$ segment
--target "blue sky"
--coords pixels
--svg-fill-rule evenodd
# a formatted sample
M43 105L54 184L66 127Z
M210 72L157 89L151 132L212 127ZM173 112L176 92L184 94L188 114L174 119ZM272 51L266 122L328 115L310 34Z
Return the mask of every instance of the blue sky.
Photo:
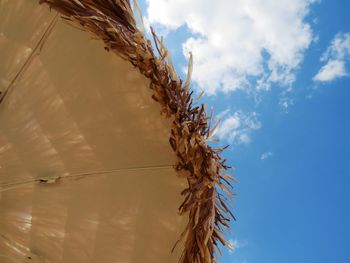
M197 92L204 90L206 95L200 101L214 107L217 117L221 117L222 121L216 135L221 139L221 143L231 145L224 155L236 169L233 173L240 183L236 186L237 198L234 204L234 212L238 220L232 224L232 230L227 237L236 247L233 252L225 252L220 261L226 263L296 263L329 262L350 263L349 239L350 235L350 190L350 138L350 76L350 1L274 0L267 1L249 0L222 0L214 3L208 0L176 1L147 0L139 2L147 25L152 24L160 34L164 34L166 43L173 56L175 66L184 79L188 51L192 51L194 56L193 89Z

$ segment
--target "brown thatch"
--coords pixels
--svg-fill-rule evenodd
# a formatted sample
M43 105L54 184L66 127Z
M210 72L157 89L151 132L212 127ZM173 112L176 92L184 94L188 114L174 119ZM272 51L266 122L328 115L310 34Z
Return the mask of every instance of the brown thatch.
M212 116L207 117L204 105L196 106L193 102L192 93L189 89L190 76L184 84L176 73L172 65L167 50L152 30L157 51L156 55L150 42L137 27L129 0L41 0L38 2L47 4L61 14L63 18L72 24L90 33L96 38L103 41L106 50L114 53L126 60L139 69L141 73L150 80L150 88L153 92L152 98L160 104L162 113L172 121L169 142L177 158L175 169L179 176L187 179L188 187L181 192L185 199L179 208L180 214L188 214L189 219L186 228L181 236L185 241L184 250L179 262L215 262L215 249L221 243L226 246L226 242L222 236L222 231L229 226L230 217L234 218L226 201L226 197L230 197L231 193L230 189L232 177L223 173L228 167L220 156L223 149L215 149L206 144L211 138L216 125L211 129L210 122ZM5 98L9 89L1 95L1 100ZM226 193L223 196L220 192Z

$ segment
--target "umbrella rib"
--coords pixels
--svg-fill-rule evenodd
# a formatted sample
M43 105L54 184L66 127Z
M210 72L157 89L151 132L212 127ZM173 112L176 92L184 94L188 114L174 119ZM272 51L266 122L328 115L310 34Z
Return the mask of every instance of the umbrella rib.
M28 68L31 64L35 56L38 56L42 50L48 38L55 26L58 20L58 13L57 13L52 20L44 32L42 36L26 60L12 80L8 86L2 94L0 90L0 106L4 101L6 97L8 97L9 92L10 92L17 82Z
M80 179L85 178L91 176L101 175L106 174L110 174L115 172L138 171L156 170L173 168L173 165L163 165L159 166L149 166L139 167L123 168L107 170L97 171L91 171L75 173L70 174L68 173L60 176L48 177L43 177L20 182L10 183L0 185L0 192L4 192L10 190L25 186L29 184L36 183L52 184L61 179L74 178Z

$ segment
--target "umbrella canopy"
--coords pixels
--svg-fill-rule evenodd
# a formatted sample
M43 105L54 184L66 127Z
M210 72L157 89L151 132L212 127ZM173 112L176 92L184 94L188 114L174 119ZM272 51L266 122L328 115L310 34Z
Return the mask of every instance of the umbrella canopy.
M204 108L194 106L188 89L189 79L183 84L174 71L164 46L155 38L161 59L155 58L149 42L137 28L128 1L106 1L98 7L99 2L90 0L80 1L45 1L72 22L93 34L89 35L70 26L55 13L33 1L24 0L0 2L0 126L0 262L177 262L180 257L182 262L213 262L215 246L226 241L220 236L221 226L228 226L228 219L224 214L229 211L216 189L219 185L225 192L229 176L221 174L221 170L227 168L219 157L220 149L214 150L206 144L212 134ZM172 254L171 249L181 236L187 239ZM188 213L188 218L177 214L178 206L182 215ZM118 54L113 56L104 49Z
M24 260L36 262L174 262L178 256L171 254L171 249L184 227L185 218L177 216L177 209L181 201L180 193L184 186L183 180L177 178L173 167L175 159L168 144L169 122L159 114L160 108L151 98L148 80L126 61L105 52L100 42L89 40L89 36L59 21L53 26L54 15L44 6L39 6L31 0L1 2L0 71L2 91L8 87L18 74L7 95L0 106L0 180L1 187L0 200L0 262L20 262ZM34 49L51 26L51 33L40 49Z

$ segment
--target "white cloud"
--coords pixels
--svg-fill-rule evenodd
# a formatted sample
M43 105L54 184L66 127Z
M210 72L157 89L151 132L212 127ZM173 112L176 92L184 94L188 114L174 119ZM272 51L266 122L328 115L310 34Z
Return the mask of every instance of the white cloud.
M329 60L326 65L323 66L314 78L314 80L324 82L333 80L337 78L342 77L346 75L345 64L344 66L344 61L338 60Z
M288 86L292 84L295 79L294 72L302 60L304 51L308 48L313 38L310 25L303 21L308 12L308 7L316 0L268 0L264 1L258 0L224 0L220 1L202 0L187 1L183 0L147 0L148 6L148 15L147 20L152 24L162 25L171 30L175 30L181 26L186 25L195 34L183 43L183 50L186 56L190 50L194 55L194 66L193 79L201 88L206 90L207 94L213 94L218 91L230 91L252 87L252 77L258 79L258 86L268 90L271 83L276 83Z
M273 152L270 151L268 152L263 153L260 157L260 160L264 160L273 156Z
M229 111L225 111L224 114L218 114L223 118L224 118L221 124L215 133L215 135L219 137L220 140L225 140L230 143L243 144L247 144L252 141L250 135L252 131L259 129L261 125L256 116L257 114L254 112L248 115L244 114L240 111L235 112L234 114L230 114Z
M279 102L279 106L281 107L283 112L286 113L288 113L289 108L293 105L294 105L294 100L285 96L281 98L280 98Z
M314 81L325 82L331 81L336 79L342 77L349 75L349 73L346 68L346 66L350 61L350 33L340 34L338 33L335 37L325 53L321 56L321 61L327 62L319 71L314 77Z
M229 247L229 251L232 253L234 253L237 249L245 247L248 245L248 242L244 242L240 241L237 239L230 239L229 241L228 239Z

